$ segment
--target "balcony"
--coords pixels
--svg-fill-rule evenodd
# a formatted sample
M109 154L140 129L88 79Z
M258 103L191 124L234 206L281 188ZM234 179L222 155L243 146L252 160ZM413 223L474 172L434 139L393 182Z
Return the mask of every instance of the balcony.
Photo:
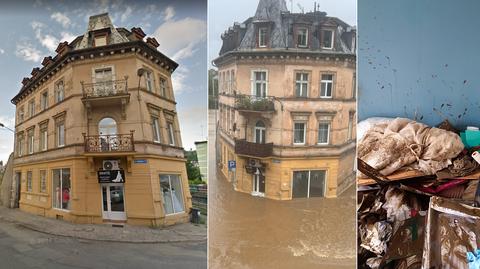
M274 112L275 110L274 102L274 98L270 96L265 97L261 97L249 95L236 95L235 100L235 105L236 109L240 112L258 112L262 113L269 112Z
M110 153L108 154L117 153L130 153L135 151L133 133L132 131L130 134L103 135L94 135L88 136L84 133L85 153Z
M235 153L239 155L242 155L254 157L267 157L272 156L273 152L273 143L260 144L260 143L247 142L246 140L235 140Z
M94 83L87 83L81 82L83 95L82 101L87 109L88 114L90 115L93 109L97 107L101 107L110 106L119 107L122 112L122 118L125 119L126 118L125 107L128 103L130 99L130 95L128 92L127 76L124 80L112 80Z

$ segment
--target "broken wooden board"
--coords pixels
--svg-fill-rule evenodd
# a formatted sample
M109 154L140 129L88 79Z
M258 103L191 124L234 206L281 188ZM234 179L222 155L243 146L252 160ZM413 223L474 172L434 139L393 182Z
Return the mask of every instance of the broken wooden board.
M388 181L388 182L392 182L409 179L412 179L425 176L422 172L415 170L407 170L405 171L398 171L386 177ZM469 175L461 177L453 177L449 179L457 179L476 180L480 179L480 170ZM360 185L370 185L378 183L373 179L369 178L363 178L357 177L357 184Z

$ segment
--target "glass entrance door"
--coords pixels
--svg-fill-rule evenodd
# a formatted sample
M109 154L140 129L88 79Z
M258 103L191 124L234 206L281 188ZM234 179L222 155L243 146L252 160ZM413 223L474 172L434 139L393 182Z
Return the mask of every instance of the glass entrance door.
M102 184L102 202L103 218L110 220L126 220L126 216L124 202L124 189L123 184Z

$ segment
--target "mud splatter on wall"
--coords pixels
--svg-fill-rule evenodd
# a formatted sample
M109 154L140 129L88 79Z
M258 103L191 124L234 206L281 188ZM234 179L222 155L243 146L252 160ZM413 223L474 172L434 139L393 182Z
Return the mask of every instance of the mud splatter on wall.
M436 1L430 0L421 1L411 0L394 1L374 0L365 0L358 7L358 30L359 36L358 59L358 84L359 88L358 101L358 112L359 120L374 116L405 117L413 118L434 126L446 118L459 129L468 124L480 126L480 72L478 66L480 61L478 25L480 25L480 18L477 13L480 8L480 1L467 0L465 4L452 8L452 2L445 0Z

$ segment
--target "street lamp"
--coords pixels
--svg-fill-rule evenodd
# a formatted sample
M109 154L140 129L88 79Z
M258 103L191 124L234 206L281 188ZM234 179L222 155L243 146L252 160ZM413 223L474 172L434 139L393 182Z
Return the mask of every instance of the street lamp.
M14 133L15 133L15 131L11 129L8 127L7 127L2 123L0 123L0 127L4 128Z

